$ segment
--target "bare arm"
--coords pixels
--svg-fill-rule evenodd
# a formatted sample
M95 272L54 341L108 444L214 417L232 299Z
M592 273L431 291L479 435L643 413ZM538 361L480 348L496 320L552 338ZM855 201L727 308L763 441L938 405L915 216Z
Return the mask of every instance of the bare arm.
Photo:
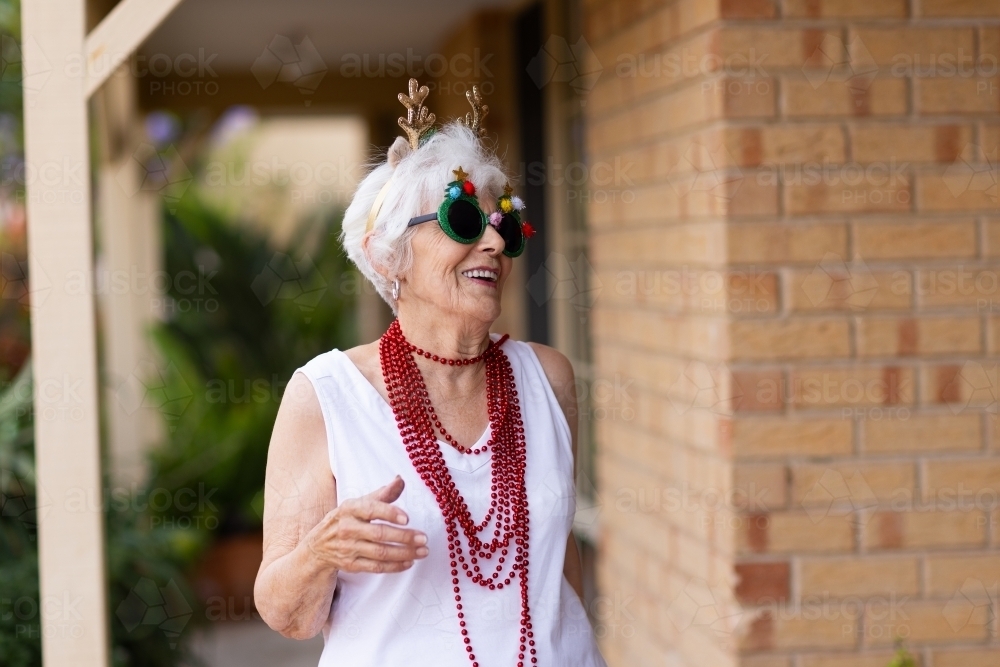
M255 605L267 624L285 636L303 640L317 635L328 618L339 571L397 572L411 567L414 559L426 556L426 536L416 530L399 528L388 524L406 524L406 513L391 505L403 491L403 480L398 477L371 494L337 504L336 483L329 466L326 431L319 401L309 379L297 372L289 383L281 403L270 442L265 479L263 557L254 588ZM372 523L373 519L389 523Z
M577 400L575 388L575 375L570 361L561 353L553 348L536 343L528 343L536 353L569 425L574 463L574 480L576 471L576 462L578 423ZM564 574L582 601L584 600L583 587L583 568L577 543L574 535L569 533L564 564Z

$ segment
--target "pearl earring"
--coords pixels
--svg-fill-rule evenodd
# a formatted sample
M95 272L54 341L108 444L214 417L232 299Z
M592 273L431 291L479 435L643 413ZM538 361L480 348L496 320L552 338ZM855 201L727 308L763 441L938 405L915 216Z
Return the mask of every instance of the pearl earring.
M392 284L392 292L391 294L394 301L398 301L400 289L400 283L398 279L395 279Z

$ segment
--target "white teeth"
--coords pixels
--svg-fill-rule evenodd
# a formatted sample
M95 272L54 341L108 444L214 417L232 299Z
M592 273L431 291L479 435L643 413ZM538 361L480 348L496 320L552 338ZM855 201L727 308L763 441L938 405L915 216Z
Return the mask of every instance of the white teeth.
M475 278L481 278L494 281L498 280L498 273L493 271L485 270L470 270L462 272L466 277Z

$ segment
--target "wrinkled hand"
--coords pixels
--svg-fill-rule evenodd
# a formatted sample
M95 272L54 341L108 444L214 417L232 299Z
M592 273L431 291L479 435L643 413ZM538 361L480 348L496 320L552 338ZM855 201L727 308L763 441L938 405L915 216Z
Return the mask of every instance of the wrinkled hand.
M415 559L427 557L427 536L418 530L398 527L389 524L406 525L408 516L400 509L390 504L398 499L404 488L404 481L398 475L392 482L365 496L346 500L328 513L306 538L307 546L316 557L340 571L385 573L402 571L411 567ZM377 519L389 523L371 523Z

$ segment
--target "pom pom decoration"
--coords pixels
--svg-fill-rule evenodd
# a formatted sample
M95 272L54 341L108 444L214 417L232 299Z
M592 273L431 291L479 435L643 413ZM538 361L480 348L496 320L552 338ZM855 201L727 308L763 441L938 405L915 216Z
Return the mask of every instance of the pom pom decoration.
M456 199L460 197L462 193L462 188L457 185L452 185L447 190L448 196L452 199Z
M470 181L467 180L462 183L462 188L465 194L470 196L475 194L475 188L474 184Z
M508 197L502 197L499 202L500 210L504 213L510 213L514 208L511 199Z
M491 213L489 217L489 222L493 227L498 229L503 217L502 213L496 211Z
M511 200L514 209L520 211L525 208L523 201L520 197L514 196Z
M536 231L532 225L527 221L522 222L522 232L525 238L529 238L533 236Z

